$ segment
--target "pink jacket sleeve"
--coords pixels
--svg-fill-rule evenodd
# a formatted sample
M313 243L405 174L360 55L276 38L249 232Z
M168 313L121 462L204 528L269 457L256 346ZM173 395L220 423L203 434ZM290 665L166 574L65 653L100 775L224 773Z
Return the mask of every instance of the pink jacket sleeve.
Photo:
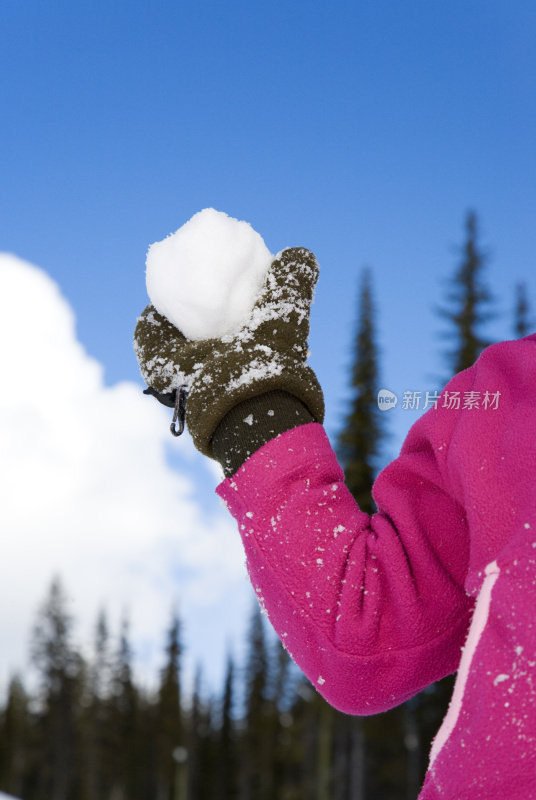
M370 516L361 512L344 484L343 474L323 429L318 423L296 428L267 443L217 490L238 522L253 586L275 629L298 665L332 705L349 714L374 714L399 704L430 683L457 670L474 600L465 591L473 544L472 526L486 497L468 493L482 464L482 452L502 420L508 419L508 403L514 403L515 391L503 391L505 405L497 416L491 408L463 408L463 397L505 387L500 348L515 342L490 347L472 368L459 374L449 383L438 404L423 415L410 430L399 456L380 473L372 489L378 512ZM459 409L447 404L457 391L462 399Z

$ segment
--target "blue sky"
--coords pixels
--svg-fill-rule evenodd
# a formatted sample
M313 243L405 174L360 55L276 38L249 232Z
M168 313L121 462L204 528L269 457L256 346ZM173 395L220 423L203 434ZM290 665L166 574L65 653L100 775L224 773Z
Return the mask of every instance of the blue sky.
M389 2L196 2L49 2L6 0L0 5L0 248L43 268L60 287L76 315L77 336L90 355L103 365L106 385L140 380L130 341L136 316L145 305L144 262L148 245L167 236L203 207L212 206L253 224L273 253L291 244L311 247L321 263L321 275L312 317L312 363L326 392L328 433L335 434L344 410L359 270L366 264L373 269L382 360L382 384L396 391L428 389L439 366L441 324L432 309L442 298L442 280L453 272L467 209L475 208L481 221L481 243L489 252L488 278L500 314L488 331L492 339L510 338L515 282L525 280L535 309L536 197L536 6L523 0L504 3L472 0ZM414 417L399 408L389 413L393 437L386 458L394 455ZM213 509L212 487L198 461L189 457L199 503Z

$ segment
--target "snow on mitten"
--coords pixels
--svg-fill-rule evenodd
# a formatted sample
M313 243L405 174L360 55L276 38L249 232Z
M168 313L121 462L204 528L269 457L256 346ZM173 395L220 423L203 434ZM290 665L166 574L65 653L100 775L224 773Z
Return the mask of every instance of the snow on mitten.
M239 403L267 392L282 391L298 398L317 422L323 422L324 404L322 391L314 372L306 363L308 355L309 314L318 275L318 265L314 254L303 248L289 248L278 254L269 268L263 288L251 312L238 332L221 338L186 344L201 346L200 361L195 364L187 406L186 423L197 449L214 459L211 438L222 419ZM174 357L176 352L167 348L166 357ZM177 351L177 362L182 363L182 355Z
M191 341L187 339L169 320L158 312L150 303L138 318L135 330L133 343L141 374L148 387L144 392L154 396L166 406L175 407L177 399L177 390L181 389L185 394L190 390L196 370L200 368L203 361L212 347L214 340Z

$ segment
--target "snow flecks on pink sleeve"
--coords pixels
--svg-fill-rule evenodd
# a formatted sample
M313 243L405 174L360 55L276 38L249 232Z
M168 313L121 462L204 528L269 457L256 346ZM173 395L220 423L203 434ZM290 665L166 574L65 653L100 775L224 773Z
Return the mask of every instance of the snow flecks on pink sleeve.
M291 430L255 453L234 477L240 492L234 493L223 483L217 491L229 501L231 511L249 532L243 536L249 572L254 586L260 586L271 621L278 632L287 631L286 647L314 684L319 673L325 680L321 692L335 705L351 713L373 713L395 705L456 668L470 604L462 588L441 564L433 540L430 544L422 524L416 519L405 499L400 505L403 535L387 514L376 514L372 518L360 510L344 484L343 475L322 427L314 423ZM435 498L442 512L443 526L452 524L464 535L457 507L441 500L439 489ZM279 469L266 471L264 462L272 462L277 449ZM458 547L459 559L466 559L466 547ZM245 512L254 509L254 519L245 519Z
M362 513L344 485L344 477L322 427L313 423L287 432L258 450L219 491L241 527L251 580L285 646L315 686L332 705L348 713L371 714L391 708L458 667L474 601L486 582L480 612L488 594L487 614L476 614L473 630L479 632L465 644L466 665L451 716L456 722L443 732L419 800L458 797L523 800L533 795L536 764L536 497L533 486L536 472L536 337L532 336L488 347L474 366L454 377L444 391L483 393L488 389L500 389L500 406L495 410L432 408L413 425L397 458L379 474L372 491L379 512L370 516Z
M468 797L480 797L492 800L501 800L506 797L523 800L534 795L536 768L536 622L533 617L536 604L536 558L527 529L521 527L510 548L511 552L504 554L486 570L471 629L476 635L468 637L462 660L451 707L434 745L428 777L420 799L435 800L438 796L455 797L462 785Z

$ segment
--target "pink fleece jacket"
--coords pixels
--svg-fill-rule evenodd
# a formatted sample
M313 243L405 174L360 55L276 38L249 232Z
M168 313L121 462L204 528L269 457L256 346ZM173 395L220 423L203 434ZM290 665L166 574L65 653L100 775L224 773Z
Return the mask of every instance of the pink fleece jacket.
M239 524L253 586L281 640L310 680L331 704L349 714L366 715L384 711L406 700L432 682L459 670L450 708L434 742L421 800L495 800L536 798L536 334L487 347L474 366L452 378L436 403L412 427L397 458L380 473L372 489L378 512L370 516L361 511L345 486L343 475L322 426L314 423L293 429L266 444L217 489Z

